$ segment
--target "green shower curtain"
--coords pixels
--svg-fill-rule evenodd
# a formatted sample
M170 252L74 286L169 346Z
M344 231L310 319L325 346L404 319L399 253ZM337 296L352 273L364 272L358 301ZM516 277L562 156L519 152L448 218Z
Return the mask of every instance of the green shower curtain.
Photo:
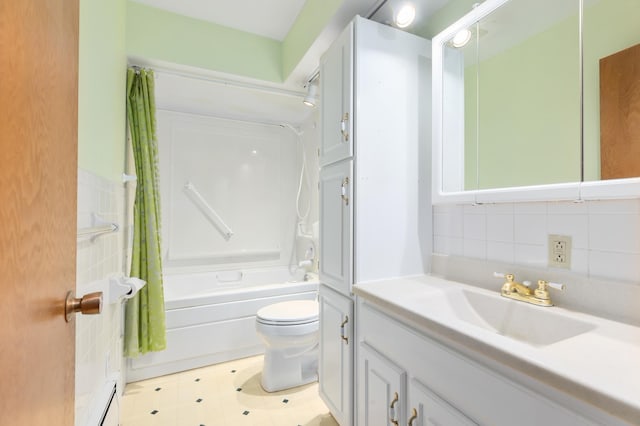
M130 276L139 278L148 282L135 297L128 300L126 305L124 355L132 358L150 351L159 351L166 348L165 318L160 241L160 210L154 88L154 71L129 68L127 72L127 115L134 156L137 181L134 209L134 220L132 258Z

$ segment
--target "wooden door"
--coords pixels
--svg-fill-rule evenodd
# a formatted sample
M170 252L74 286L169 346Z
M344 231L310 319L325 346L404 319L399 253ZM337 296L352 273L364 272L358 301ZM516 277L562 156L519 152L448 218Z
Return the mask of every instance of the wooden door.
M64 321L64 301L67 290L75 289L76 244L77 138L78 24L78 0L0 0L0 318L0 425L72 425L74 421L74 385L75 323Z
M600 122L601 144L601 179L610 179L636 177L640 177L640 110L640 43L600 60Z

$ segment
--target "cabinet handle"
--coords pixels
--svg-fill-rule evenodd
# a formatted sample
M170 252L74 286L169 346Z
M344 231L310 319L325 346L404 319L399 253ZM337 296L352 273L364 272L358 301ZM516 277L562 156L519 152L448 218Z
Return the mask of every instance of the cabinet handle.
M414 419L415 420L416 420L418 416L417 412L415 408L412 408L412 414L410 418L408 420L408 426L413 426Z
M348 337L345 336L345 331L344 329L349 320L348 316L345 316L345 318L343 322L342 322L340 326L341 330L341 339L344 340L348 345Z
M390 422L396 426L398 426L398 420L396 419L395 408L395 404L398 402L399 398L397 391L396 393L395 391L393 400L391 401L390 408Z
M347 131L347 123L349 119L349 113L344 113L344 114L340 122L340 126L342 135L345 142L349 142L349 134Z
M347 191L346 187L349 183L349 177L345 177L342 182L341 187L341 195L342 199L345 203L346 206L350 205L349 204L349 198L347 195Z

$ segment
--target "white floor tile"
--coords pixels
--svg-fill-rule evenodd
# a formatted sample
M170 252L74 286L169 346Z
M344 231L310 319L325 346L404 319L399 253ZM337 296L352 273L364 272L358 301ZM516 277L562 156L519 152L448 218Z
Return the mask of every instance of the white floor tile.
M260 387L260 375L262 367L263 357L257 356L133 383L127 385L122 401L121 426L202 426L248 425L255 426L336 426L337 424L318 395L318 385L315 383L274 393L267 393Z

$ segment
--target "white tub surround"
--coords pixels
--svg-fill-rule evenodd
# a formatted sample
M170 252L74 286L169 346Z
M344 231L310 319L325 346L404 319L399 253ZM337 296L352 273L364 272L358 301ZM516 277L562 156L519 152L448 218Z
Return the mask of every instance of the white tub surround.
M520 425L529 424L546 416L556 420L569 419L566 424L602 424L613 425L636 424L640 416L640 328L590 315L567 310L561 307L539 307L502 298L499 293L502 282L496 283L495 292L431 276L417 276L355 285L354 292L359 298L358 313L358 348L365 356L378 337L364 329L379 316L401 333L409 332L416 342L423 342L434 350L424 352L418 344L403 348L405 341L395 336L390 350L409 352L408 359L419 357L421 362L414 370L408 369L405 381L421 374L432 377L427 385L437 394L454 405L470 419L477 423L505 424L521 415ZM567 328L569 337L560 335L546 340L543 326L541 341L534 336L535 320L518 325L526 332L518 338L507 337L510 330L492 331L474 309L464 292L472 293L491 303L507 303L507 310L531 309L529 319L545 317L550 335L566 324L586 327ZM476 366L467 370L454 370L456 384L449 379L439 383L437 374L444 375L448 361L441 365L434 365L430 358L435 350L460 360L460 367ZM518 412L518 406L529 406L531 412ZM540 406L543 412L533 411ZM502 394L499 389L511 391ZM440 373L431 370L442 369Z
M260 308L274 303L291 300L314 300L317 296L318 280L294 281L286 268L261 270L231 271L176 275L166 275L164 281L167 336L167 350L128 360L127 381L131 382L263 353L265 347L255 331L255 315Z

